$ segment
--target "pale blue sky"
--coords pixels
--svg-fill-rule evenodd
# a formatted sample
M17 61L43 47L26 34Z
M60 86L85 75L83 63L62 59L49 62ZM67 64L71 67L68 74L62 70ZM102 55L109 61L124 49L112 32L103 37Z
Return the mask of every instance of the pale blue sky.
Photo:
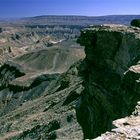
M112 15L135 14L139 15L140 13L140 0L0 0L0 17L24 17L42 15L80 15L93 16L108 15Z

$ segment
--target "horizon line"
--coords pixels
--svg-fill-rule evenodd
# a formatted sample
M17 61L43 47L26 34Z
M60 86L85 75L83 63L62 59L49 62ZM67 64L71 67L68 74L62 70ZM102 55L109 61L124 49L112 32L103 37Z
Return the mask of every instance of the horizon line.
M0 17L0 19L13 19L28 18L42 17L45 16L43 17L48 16L59 16L57 17L62 16L67 16L68 17L72 16L79 17L77 16L82 17L102 17L107 16L105 17L110 16L140 16L140 14L114 14L100 15L80 15L74 14L76 15L72 14L65 14L67 15L63 14L41 14L43 15L38 15L28 16L14 17Z

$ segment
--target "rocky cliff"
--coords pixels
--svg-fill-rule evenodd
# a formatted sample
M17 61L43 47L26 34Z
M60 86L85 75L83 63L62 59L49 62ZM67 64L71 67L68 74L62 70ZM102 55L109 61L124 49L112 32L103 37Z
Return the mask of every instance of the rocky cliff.
M85 46L86 59L85 60L87 65L85 69L84 80L84 86L85 88L81 95L80 104L77 110L77 119L82 127L85 138L94 138L107 130L111 130L112 126L112 121L118 118L126 116L131 114L137 102L140 98L140 92L139 88L140 88L139 82L140 74L139 76L140 70L139 62L140 46L140 30L136 28L133 28L120 25L105 25L103 26L96 26L88 28L82 31L78 41L80 44Z
M119 25L105 25L101 26L92 26L81 31L81 34L78 40L79 43L85 47L86 58L77 62L69 68L67 72L55 77L48 82L48 76L40 77L39 81L44 80L41 83L37 82L37 85L32 87L28 90L14 91L15 87L12 86L10 90L14 98L16 94L16 100L11 101L11 105L16 101L22 100L21 95L26 100L10 111L2 112L0 119L0 134L1 138L14 140L29 139L40 139L44 140L49 139L82 139L83 137L86 139L92 139L98 137L99 140L110 139L139 139L140 121L140 109L139 105L140 95L140 68L139 64L140 56L140 29L136 28ZM4 89L1 89L0 94L3 95L10 93L8 90L17 78L15 77L8 82L8 86L4 84ZM8 79L2 70L3 78ZM6 108L8 102L6 102L4 108ZM22 72L19 68L17 72ZM22 78L20 74L18 78ZM4 99L2 95L0 99ZM109 130L111 132L104 133ZM21 83L21 85L25 83Z

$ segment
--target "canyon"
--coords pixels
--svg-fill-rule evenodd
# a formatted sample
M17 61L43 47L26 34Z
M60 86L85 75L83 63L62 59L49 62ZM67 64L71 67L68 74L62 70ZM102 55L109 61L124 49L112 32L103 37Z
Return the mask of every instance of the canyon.
M61 29L62 25L58 28L51 25L50 26L40 27L34 23L31 27L9 27L2 27L0 35L1 37L1 54L0 81L0 139L18 140L27 139L37 140L56 139L95 139L99 140L120 139L139 139L140 131L140 76L140 28L117 24L92 25L87 27L83 26L63 26L63 32ZM13 44L12 47L7 44ZM24 24L26 20L24 18Z

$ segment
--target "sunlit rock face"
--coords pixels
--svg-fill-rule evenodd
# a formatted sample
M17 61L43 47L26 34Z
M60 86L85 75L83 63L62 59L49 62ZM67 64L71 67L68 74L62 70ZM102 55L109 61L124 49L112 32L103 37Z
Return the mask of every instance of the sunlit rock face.
M140 92L139 88L140 88L139 82L140 74L139 62L140 48L140 30L136 28L129 27L120 25L104 25L102 26L92 26L83 30L78 40L80 44L85 46L86 59L85 59L87 66L85 70L84 80L84 84L85 90L83 91L79 105L77 109L77 119L83 129L84 137L87 138L94 138L107 130L111 130L112 124L112 120L131 114L137 102L140 98Z

